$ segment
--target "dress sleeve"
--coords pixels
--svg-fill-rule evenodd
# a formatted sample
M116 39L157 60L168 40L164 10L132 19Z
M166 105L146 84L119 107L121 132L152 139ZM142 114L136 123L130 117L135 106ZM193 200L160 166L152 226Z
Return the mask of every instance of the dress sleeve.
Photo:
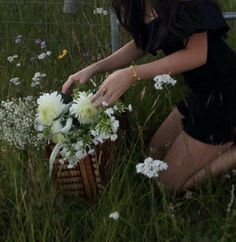
M189 3L193 0L182 0L182 4L181 2L179 12L177 19L177 21L181 27L181 31L185 37L191 36L194 33L198 33L202 32L207 31L211 34L218 36L226 36L226 32L229 30L229 26L225 21L221 12L215 5L214 3L209 0L196 0L194 5Z

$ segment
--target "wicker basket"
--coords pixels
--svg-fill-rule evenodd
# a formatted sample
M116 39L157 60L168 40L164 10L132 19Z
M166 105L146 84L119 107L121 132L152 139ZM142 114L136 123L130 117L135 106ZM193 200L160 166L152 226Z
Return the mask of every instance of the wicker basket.
M115 146L117 145L117 142L110 142L110 141L96 147L96 151L94 156L89 155L83 159L78 162L74 168L68 168L68 163L62 164L59 162L60 158L58 156L54 163L52 175L52 183L53 189L67 195L79 197L84 198L89 201L95 200L103 191L106 183L107 178L106 174L111 161L113 158ZM50 145L48 148L48 154L49 156L54 146L54 145Z
M83 198L89 201L94 201L103 191L108 178L107 175L110 166L115 158L115 155L119 146L120 146L123 141L124 136L129 127L126 113L124 113L118 117L120 123L120 127L118 131L118 138L115 142L107 141L100 145L96 146L95 155L93 156L89 155L83 159L79 161L75 167L71 169L68 168L68 164L61 164L59 161L61 157L57 157L54 163L52 175L52 181L53 189L62 193L78 197ZM55 145L48 145L48 153L49 157Z

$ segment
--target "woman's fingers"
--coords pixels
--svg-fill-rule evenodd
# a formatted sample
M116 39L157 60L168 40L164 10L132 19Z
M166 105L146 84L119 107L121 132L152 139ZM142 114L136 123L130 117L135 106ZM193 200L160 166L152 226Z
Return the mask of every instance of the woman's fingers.
M98 89L96 93L95 93L91 99L91 102L94 103L98 101L98 97L99 98L105 95L107 91L105 87L102 87Z
M67 81L63 84L62 89L62 93L65 93L63 94L69 93L71 88L74 83L74 80L72 76L70 76Z
M100 90L93 96L91 101L93 102L96 107L105 106L111 105L113 102L113 97L112 93L109 92L104 89L102 90L98 89Z

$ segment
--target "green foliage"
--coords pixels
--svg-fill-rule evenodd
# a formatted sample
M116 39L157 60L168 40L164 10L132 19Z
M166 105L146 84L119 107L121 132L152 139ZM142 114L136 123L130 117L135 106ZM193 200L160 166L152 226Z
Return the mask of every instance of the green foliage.
M45 150L39 151L29 149L25 151L19 151L0 143L0 241L11 242L52 242L106 242L172 242L176 241L187 242L235 242L236 207L234 202L230 213L226 213L230 199L231 185L236 182L236 177L230 174L230 179L224 176L216 180L210 179L204 185L193 191L189 198L186 193L174 196L165 193L159 184L135 173L135 165L144 159L145 147L152 134L174 106L188 91L178 76L180 81L174 88L163 91L154 90L152 82L138 84L130 89L125 97L126 102L132 104L134 112L128 115L131 132L126 136L126 140L118 149L109 172L109 181L102 196L96 203L92 204L70 197L61 196L51 189L51 181L48 176L48 158ZM62 13L63 1L40 1L36 0L26 1L19 1L0 1L0 8L0 71L1 75L0 100L6 100L7 98L33 95L37 96L41 92L47 92L51 90L60 90L62 84L70 74L92 62L110 53L110 39L109 16L93 15L94 7L106 6L105 1L92 1L91 5L84 1L79 1L84 4L79 10L78 14L74 16L67 15ZM31 57L35 57L46 50L42 50L34 43L37 38L47 41L47 50L52 51L52 55L42 60L29 61ZM47 75L38 87L34 88L30 86L35 72L39 71ZM236 50L235 39L235 22L230 21L231 30L228 41L232 47ZM236 3L231 0L225 0L221 3L224 10L231 11L236 10ZM9 83L10 78L19 76L21 81L20 86L15 86ZM109 213L119 211L121 218L115 221L109 218ZM24 36L24 44L15 45L15 37L20 34ZM18 54L20 58L13 64L8 62L6 57ZM65 47L69 53L62 59L57 58ZM21 67L16 67L17 62L21 62ZM145 61L152 60L149 56Z

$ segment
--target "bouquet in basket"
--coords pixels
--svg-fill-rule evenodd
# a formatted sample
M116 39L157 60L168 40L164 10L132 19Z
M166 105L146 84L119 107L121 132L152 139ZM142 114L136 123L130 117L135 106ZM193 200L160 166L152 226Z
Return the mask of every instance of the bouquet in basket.
M103 107L97 108L91 102L92 92L90 91L75 91L71 97L66 96L57 92L47 93L41 95L37 100L36 129L42 135L47 142L55 144L50 156L49 163L49 174L52 175L53 165L56 158L60 157L59 161L61 164L68 163L68 169L73 168L77 163L79 161L89 155L94 155L97 146L109 140L114 142L118 137L117 133L119 126L119 121L116 117L123 112L132 109L131 104L127 106L120 101L116 102L113 107L108 107L106 103L103 103Z

